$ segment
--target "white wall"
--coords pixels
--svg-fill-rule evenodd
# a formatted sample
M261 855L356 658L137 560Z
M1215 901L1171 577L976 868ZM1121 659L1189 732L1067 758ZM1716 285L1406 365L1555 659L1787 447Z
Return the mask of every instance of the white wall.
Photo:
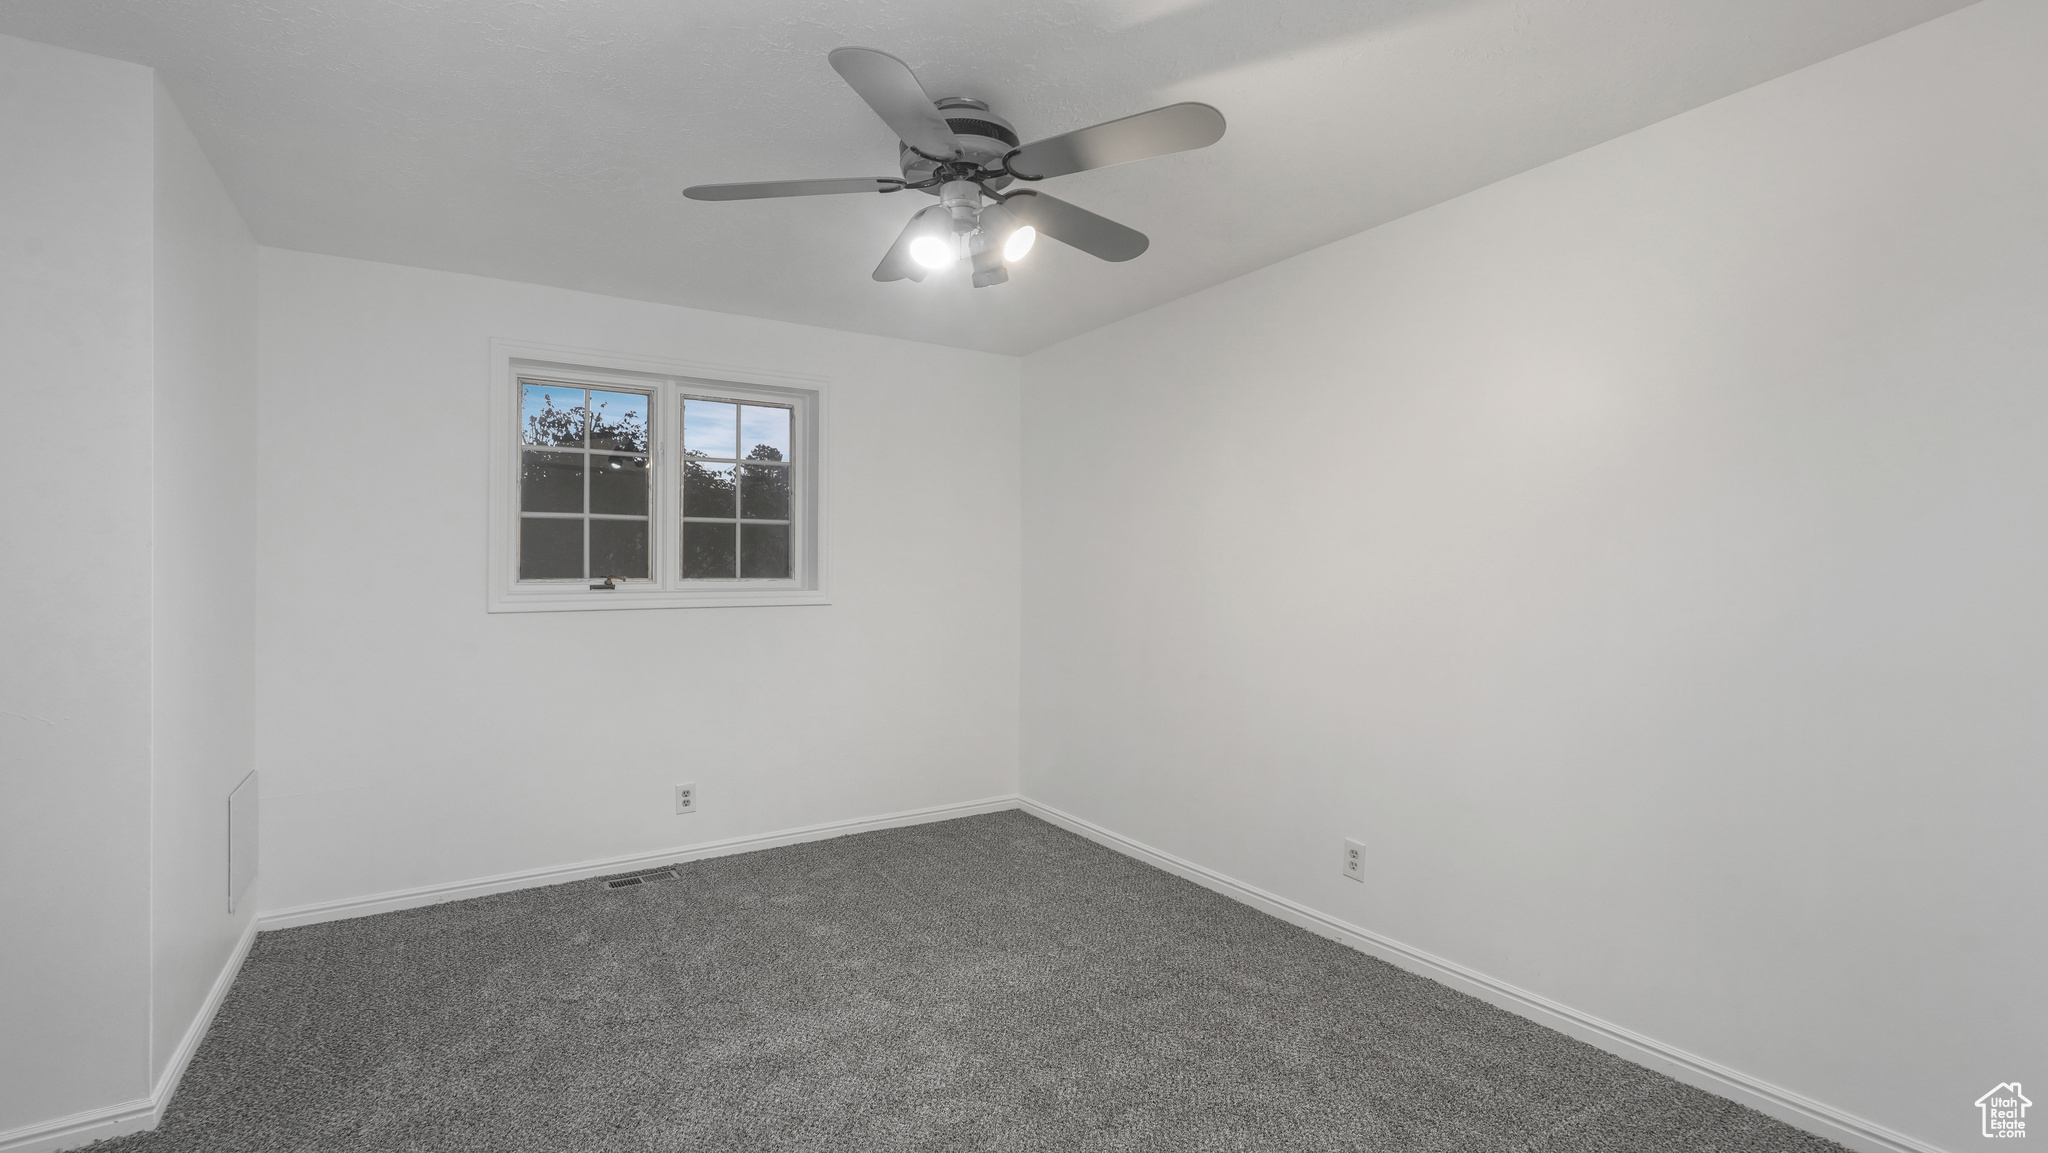
M153 590L152 925L153 1076L162 1077L253 914L253 899L231 915L227 907L227 796L253 765L256 405L256 245L173 102L157 87L155 126L155 429Z
M1974 1146L1977 1096L2003 1079L2047 1076L2043 993L2048 715L2048 5L1993 0L1459 199L1030 356L1025 363L1025 794L1335 916L1929 1142ZM1370 845L1366 885L1339 878L1342 838Z
M273 910L1014 792L1018 739L1019 421L1016 359L458 275L263 249L258 624L258 759L264 774L263 908ZM488 413L487 352L492 337L829 377L830 606L495 614L484 612ZM698 783L702 812L674 816L670 786Z
M0 294L0 349L5 349L4 407L8 446L0 460L0 765L0 1123L0 1131L140 1097L148 1092L150 663L152 78L144 68L0 36Z

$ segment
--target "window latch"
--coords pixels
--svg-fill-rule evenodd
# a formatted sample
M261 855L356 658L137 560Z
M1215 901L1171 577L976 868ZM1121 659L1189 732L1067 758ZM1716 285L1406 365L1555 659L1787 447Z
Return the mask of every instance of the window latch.
M615 582L615 578L607 574L601 583L594 583L587 586L592 590L614 590L618 587Z

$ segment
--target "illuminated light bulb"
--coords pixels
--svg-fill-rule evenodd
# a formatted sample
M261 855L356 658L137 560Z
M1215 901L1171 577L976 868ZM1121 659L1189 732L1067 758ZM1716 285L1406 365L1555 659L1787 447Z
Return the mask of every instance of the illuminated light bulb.
M1037 235L1035 227L1024 225L1013 230L1003 244L1002 254L1006 263L1019 261L1032 249Z
M955 245L951 241L950 236L943 237L927 233L912 240L909 247L909 254L912 260L927 269L938 270L950 266L956 259Z

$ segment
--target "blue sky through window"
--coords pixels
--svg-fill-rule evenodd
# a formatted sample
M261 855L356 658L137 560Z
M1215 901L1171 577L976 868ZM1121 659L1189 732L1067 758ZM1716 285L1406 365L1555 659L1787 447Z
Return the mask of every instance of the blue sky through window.
M776 407L742 406L740 423L742 455L751 455L762 445L775 451L776 456L759 458L790 460L790 409Z
M685 403L684 426L685 450L687 454L732 459L736 454L737 404L689 399Z
M528 384L522 387L522 439L529 444L566 445L583 446L583 427L584 389L550 385Z
M645 394L592 390L590 396L592 448L645 451L649 448L648 431L649 398Z

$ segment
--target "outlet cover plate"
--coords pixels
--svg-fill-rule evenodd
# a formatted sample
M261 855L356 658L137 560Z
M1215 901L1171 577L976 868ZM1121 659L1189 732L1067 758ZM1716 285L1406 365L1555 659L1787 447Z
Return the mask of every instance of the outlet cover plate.
M691 814L697 812L697 787L693 784L679 784L674 786L674 792L675 812L679 815Z
M1345 854L1343 862L1343 875L1348 879L1362 883L1364 879L1364 846L1361 841L1348 839L1345 842Z

